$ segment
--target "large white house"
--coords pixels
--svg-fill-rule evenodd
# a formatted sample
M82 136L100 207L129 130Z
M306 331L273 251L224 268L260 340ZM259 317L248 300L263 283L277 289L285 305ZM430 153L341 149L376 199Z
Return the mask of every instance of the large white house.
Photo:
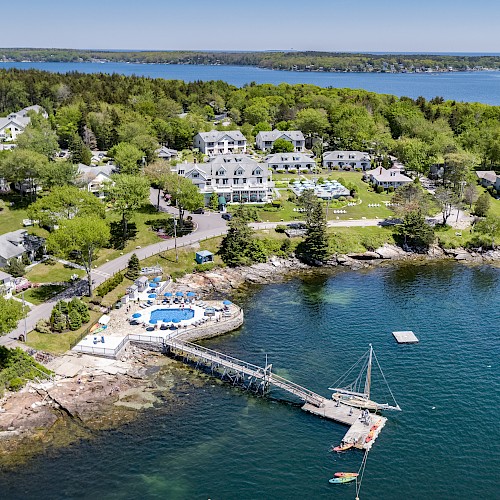
M323 153L323 167L332 169L349 170L360 169L364 171L371 169L371 159L369 154L365 152L355 151L330 151Z
M229 131L221 131L213 130L209 132L199 132L194 138L194 147L199 149L204 154L211 156L236 153L245 153L247 146L247 140L239 130Z
M97 197L101 199L105 198L107 185L113 184L111 176L115 171L115 165L93 166L88 166L84 164L79 164L76 181L81 188L92 193Z
M223 196L227 203L235 202L252 203L271 201L273 183L268 181L269 172L266 164L258 163L247 155L236 154L212 157L209 162L199 163L181 163L172 168L175 172L191 180L205 197L205 205L209 202L212 193L216 193L219 197Z
M263 151L271 151L276 140L283 139L293 144L295 152L301 152L305 150L305 138L301 131L286 131L275 130L271 131L262 131L257 134L256 139L256 144L257 148Z
M376 185L385 188L393 187L395 189L402 186L413 182L413 180L401 173L401 171L397 168L386 169L382 167L378 167L365 173L365 175L371 183Z
M40 251L44 252L45 244L45 239L35 235L31 235L24 229L14 231L0 235L0 267L5 267L10 259L14 258L20 260L25 256L31 262L35 261L36 254Z
M37 105L24 108L16 113L11 113L6 117L0 117L0 141L15 141L18 135L25 131L26 126L30 123L31 119L28 115L29 111L34 111L42 114L46 119L48 116L44 109Z
M304 153L276 153L268 156L265 160L269 169L275 172L280 171L288 172L291 171L295 172L302 171L308 171L313 170L316 165L314 157Z

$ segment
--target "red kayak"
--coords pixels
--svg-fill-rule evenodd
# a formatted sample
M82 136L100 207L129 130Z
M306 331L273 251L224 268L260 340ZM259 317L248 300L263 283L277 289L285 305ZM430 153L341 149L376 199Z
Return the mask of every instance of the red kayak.
M348 472L336 472L334 475L334 477L358 477L358 473Z

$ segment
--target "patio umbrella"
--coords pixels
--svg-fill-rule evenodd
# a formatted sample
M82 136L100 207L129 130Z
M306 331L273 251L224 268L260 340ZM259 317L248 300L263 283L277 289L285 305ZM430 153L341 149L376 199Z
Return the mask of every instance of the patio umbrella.
M172 295L172 293L170 292L165 292L164 295L166 297L171 297Z
M230 305L232 304L231 301L227 300L224 300L223 303L223 305Z
M157 283L161 281L161 277L156 277L152 280Z
M187 294L185 294L189 297L193 297L197 295L193 292L187 292Z
M142 316L141 313L137 312L138 313L134 313L132 316L132 318L140 318Z
M151 283L148 285L152 288L154 288L158 287L158 284L157 283Z
M183 292L179 291L174 294L178 297L182 297L184 295Z
M152 299L156 298L156 294L154 293L151 294L150 295L149 293L148 298Z
M156 320L154 319L150 319L149 322L150 325L154 325L156 324Z

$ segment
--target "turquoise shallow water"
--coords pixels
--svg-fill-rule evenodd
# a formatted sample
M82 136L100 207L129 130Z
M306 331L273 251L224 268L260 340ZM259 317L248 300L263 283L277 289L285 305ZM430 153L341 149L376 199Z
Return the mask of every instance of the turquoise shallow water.
M486 266L472 268L442 263L381 268L364 272L344 272L306 276L281 284L253 288L238 299L246 311L246 325L239 331L205 344L262 365L266 352L276 372L327 396L329 386L373 344L382 367L403 412L386 414L390 419L370 453L360 499L491 499L498 498L500 459L498 443L499 373L500 270ZM356 493L352 485L328 485L328 480L337 470L356 470L363 456L358 451L334 457L327 450L345 434L346 427L307 414L294 405L260 398L208 378L204 386L179 393L179 407L164 406L145 412L140 420L113 432L101 433L96 439L38 457L20 469L0 474L1 498L197 499L318 498L353 499ZM418 345L400 346L392 339L392 330L413 329L421 341ZM379 378L374 376L374 396L384 397Z

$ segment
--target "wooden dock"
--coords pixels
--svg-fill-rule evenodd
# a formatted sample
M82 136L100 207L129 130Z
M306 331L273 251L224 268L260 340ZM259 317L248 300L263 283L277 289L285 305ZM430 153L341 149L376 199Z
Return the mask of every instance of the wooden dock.
M393 335L396 340L399 344L410 344L417 343L420 341L419 340L412 331L396 331L391 333L393 334Z
M369 450L377 438L387 419L378 415L369 414L368 422L364 422L362 410L338 402L320 395L273 373L271 365L260 367L217 351L175 338L167 338L164 342L167 351L174 355L192 363L197 367L202 365L209 369L213 374L218 374L223 378L234 384L245 385L265 394L269 386L274 386L293 395L304 402L303 410L318 416L349 426L349 429L341 442L352 443L356 448ZM378 421L379 425L370 440L366 441L372 426Z

